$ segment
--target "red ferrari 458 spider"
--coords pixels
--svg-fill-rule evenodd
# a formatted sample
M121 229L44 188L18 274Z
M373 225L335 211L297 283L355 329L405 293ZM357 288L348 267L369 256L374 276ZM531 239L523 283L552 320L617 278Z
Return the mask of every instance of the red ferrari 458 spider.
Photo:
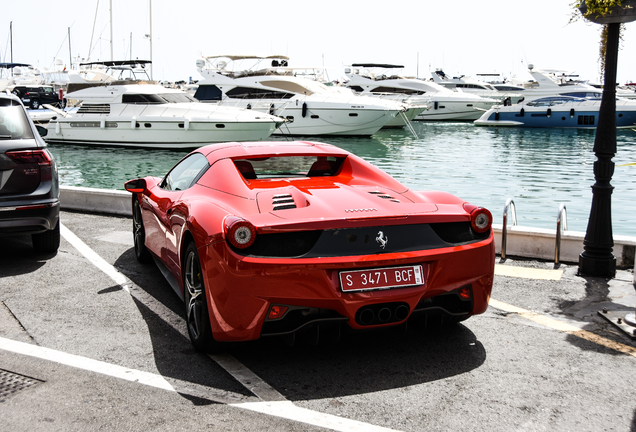
M128 181L124 187L133 194L132 204L135 253L140 262L155 261L185 304L188 332L196 350L212 350L216 342L253 340L264 336L285 335L291 339L304 331L312 338L335 328L365 329L399 325L418 316L455 323L486 310L492 289L495 256L491 213L445 192L414 192L365 160L333 145L311 142L256 142L215 144L199 148L180 160L164 178L149 177Z

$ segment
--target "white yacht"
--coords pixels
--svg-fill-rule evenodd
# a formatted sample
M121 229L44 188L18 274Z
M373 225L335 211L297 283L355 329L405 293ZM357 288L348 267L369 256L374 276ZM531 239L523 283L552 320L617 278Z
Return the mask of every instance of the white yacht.
M525 97L521 94L525 90L523 87L504 83L492 84L465 76L451 77L446 74L441 69L437 69L431 73L434 82L450 90L458 92L463 92L477 95L482 97L499 100L501 102L507 101L512 104L518 103Z
M321 135L343 135L370 136L406 111L406 107L399 103L358 96L352 92L342 92L309 78L289 67L287 56L222 55L206 57L197 61L197 68L203 79L198 82L198 87L194 95L199 101L226 106L234 106L283 117L288 120L274 133L284 135L316 136Z
M345 85L360 94L378 96L402 101L411 104L427 104L430 108L417 115L414 120L444 121L449 120L475 120L500 101L466 93L459 93L445 88L433 82L421 80L416 78L407 78L395 72L404 67L400 65L368 63L357 63L345 68L345 73L348 79Z
M50 143L59 143L164 148L194 148L210 143L232 141L258 141L266 139L285 121L281 118L255 111L200 103L183 91L165 88L161 85L119 82L89 87L67 94L67 98L82 101L76 112L56 111L59 115L48 123L45 140Z

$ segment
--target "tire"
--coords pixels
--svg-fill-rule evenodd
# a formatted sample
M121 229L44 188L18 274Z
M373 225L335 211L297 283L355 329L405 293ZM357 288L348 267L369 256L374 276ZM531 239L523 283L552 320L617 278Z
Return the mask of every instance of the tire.
M42 233L36 234L32 234L32 244L35 251L39 253L50 253L57 252L60 244L60 225L58 220L57 224L52 230L48 230Z
M185 252L183 274L184 294L186 313L186 322L190 339L193 346L198 352L212 352L217 348L217 344L213 338L211 329L207 303L205 285L203 280L199 256L195 243L191 242L187 247Z
M30 104L31 109L38 110L40 106L40 101L37 99L33 99Z
M19 98L21 97L21 92L18 90L16 89L12 91L12 95L13 94Z
M145 230L140 206L138 200L134 197L133 206L133 232L135 256L138 262L145 264L151 262L151 256L149 251L145 245Z

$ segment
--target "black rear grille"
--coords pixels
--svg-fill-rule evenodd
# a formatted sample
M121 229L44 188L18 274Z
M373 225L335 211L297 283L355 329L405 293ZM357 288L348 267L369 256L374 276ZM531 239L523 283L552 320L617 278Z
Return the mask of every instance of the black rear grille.
M251 247L242 250L234 249L238 254L261 257L281 257L296 258L354 256L435 249L471 243L489 238L490 232L479 234L473 231L469 222L408 225L398 225L291 232L285 233L259 234Z
M430 224L431 227L440 238L449 244L458 245L487 239L490 235L490 231L481 234L474 231L471 227L470 222L453 222L449 223L442 223Z
M244 255L268 257L300 257L309 253L322 233L321 229L316 231L305 231L285 233L261 234L257 235L255 243L247 249L241 250L235 249L236 252Z

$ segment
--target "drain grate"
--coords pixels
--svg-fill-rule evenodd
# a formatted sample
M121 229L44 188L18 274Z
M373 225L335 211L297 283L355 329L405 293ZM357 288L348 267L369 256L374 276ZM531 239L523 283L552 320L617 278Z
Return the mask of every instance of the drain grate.
M0 369L0 402L4 402L7 398L16 393L42 382L43 381L17 374L4 370Z

